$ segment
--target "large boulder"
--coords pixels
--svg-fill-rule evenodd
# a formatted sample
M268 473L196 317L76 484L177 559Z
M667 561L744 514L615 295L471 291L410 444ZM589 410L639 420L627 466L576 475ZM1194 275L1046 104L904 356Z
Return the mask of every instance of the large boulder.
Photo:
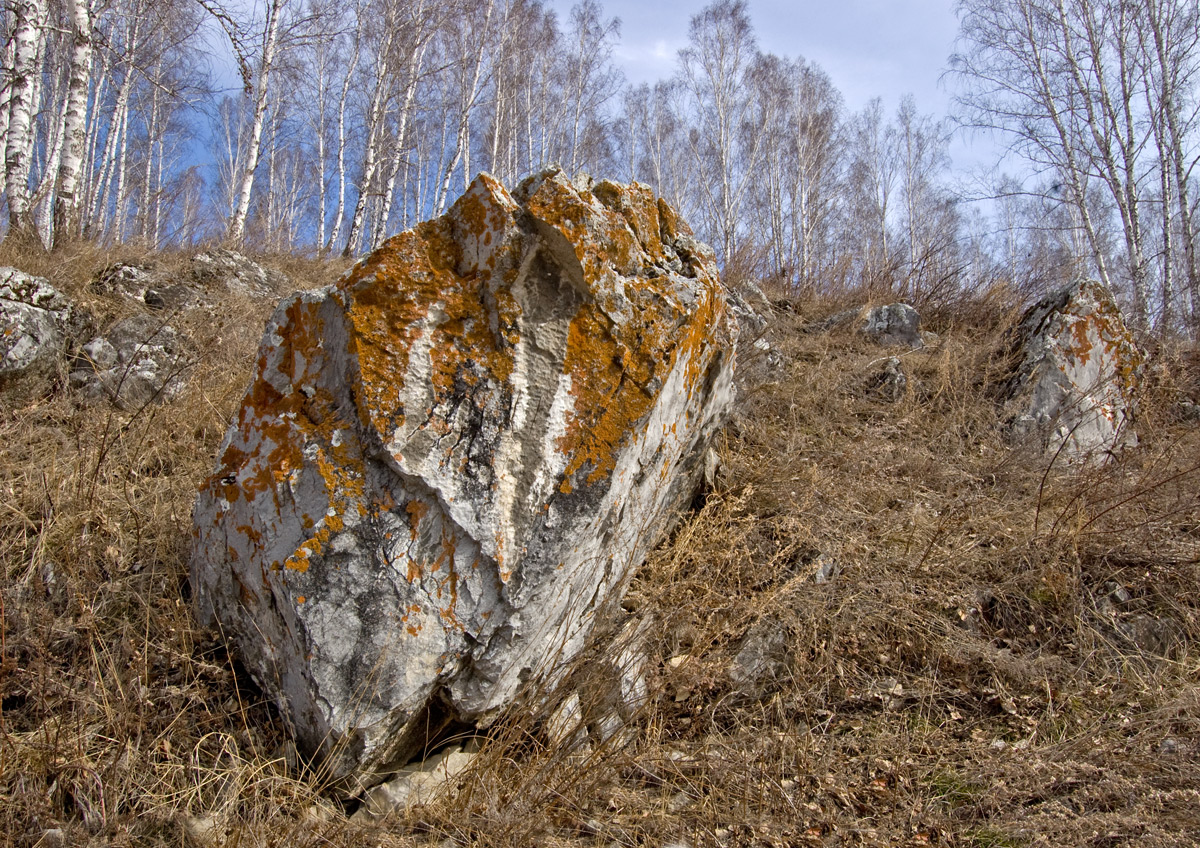
M332 287L284 299L267 326L251 386L196 503L191 575L200 619L218 623L294 727L301 748L318 757L343 793L361 790L435 743L441 730L486 724L523 689L552 687L596 621L614 607L630 576L694 492L707 447L731 405L735 322L725 302L712 254L646 186L568 179L553 170L526 181L511 195L490 176L479 176L447 215L392 238Z
M1108 289L1096 281L1080 280L1033 305L1023 317L1016 331L1017 367L1007 386L1008 418L1013 438L1076 462L1090 463L1103 461L1119 448L1137 443L1131 423L1136 409L1136 392L1145 360Z
M0 378L17 375L54 362L64 351L75 324L75 309L67 297L52 287L47 280L27 274L14 268L4 267L0 269Z

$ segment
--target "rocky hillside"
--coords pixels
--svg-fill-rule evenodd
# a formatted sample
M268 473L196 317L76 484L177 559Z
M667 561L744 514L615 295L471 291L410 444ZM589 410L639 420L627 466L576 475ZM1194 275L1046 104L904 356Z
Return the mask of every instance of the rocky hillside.
M719 437L717 477L633 576L627 594L551 691L530 692L484 726L442 736L430 754L453 779L393 803L330 793L329 774L295 748L287 722L217 632L197 626L188 576L193 504L249 382L262 329L279 295L331 283L343 269L292 260L89 255L66 259L0 255L56 290L62 316L44 327L55 349L4 379L0 404L0 845L378 845L389 846L1194 845L1200 838L1200 423L1200 363L1193 349L1162 344L1125 372L1137 400L1095 457L1078 445L1084 424L1048 430L1014 400L1021 385L1041 385L1015 340L1025 305L996 290L914 315L863 311L888 301L735 292L743 316L734 415ZM1105 420L1118 421L1111 396L1094 405Z

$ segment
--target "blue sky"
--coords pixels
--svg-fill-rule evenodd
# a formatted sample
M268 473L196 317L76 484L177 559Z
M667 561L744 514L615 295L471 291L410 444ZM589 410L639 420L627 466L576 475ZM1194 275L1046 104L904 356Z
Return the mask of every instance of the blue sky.
M956 42L957 26L953 0L749 0L748 6L760 49L793 57L800 56L821 66L842 94L849 110L858 111L873 97L882 97L886 113L894 113L903 94L913 93L919 111L945 118L950 106L949 88L940 81ZM600 0L606 14L622 20L621 41L615 59L631 82L650 82L672 75L677 51L686 45L690 18L707 5L708 0ZM956 168L963 172L989 164L995 147L990 139L956 137L950 149ZM549 0L565 27L574 0Z
M888 110L894 109L903 93L913 93L921 111L943 115L949 100L938 80L953 49L957 26L952 0L763 0L750 0L749 9L761 49L784 55L801 56L822 66L842 93L850 109L859 110L872 96L881 96ZM607 14L622 19L622 38L616 59L632 82L652 81L672 74L677 51L686 45L689 18L705 6L704 0L600 0ZM551 0L564 24L574 0Z

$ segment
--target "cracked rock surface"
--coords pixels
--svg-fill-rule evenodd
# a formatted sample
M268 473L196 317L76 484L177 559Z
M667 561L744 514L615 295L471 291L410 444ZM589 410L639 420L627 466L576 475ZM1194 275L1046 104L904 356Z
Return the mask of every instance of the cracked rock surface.
M47 280L27 274L14 268L2 267L0 271L0 378L30 370L37 365L53 361L64 349L75 318L75 311L67 298L51 286Z
M597 620L616 604L631 575L692 495L707 448L731 405L735 322L722 293L712 252L647 187L567 178L551 170L528 180L511 194L488 175L480 175L447 215L394 237L332 287L285 298L268 324L251 385L196 502L191 575L201 621L218 624L293 726L301 749L321 759L343 793L360 792L417 754L444 729L486 725L529 682L551 687Z

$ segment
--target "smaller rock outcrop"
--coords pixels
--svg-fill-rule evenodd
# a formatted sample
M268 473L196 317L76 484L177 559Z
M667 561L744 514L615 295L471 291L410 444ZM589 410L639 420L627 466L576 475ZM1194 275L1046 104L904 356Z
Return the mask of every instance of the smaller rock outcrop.
M227 294L253 298L271 298L290 291L292 287L286 274L266 268L235 251L220 249L195 254L188 272L181 273L150 264L117 263L104 268L93 277L90 287L99 294L118 296L156 310L183 310L195 308L211 308Z
M1041 300L1026 312L1015 332L1016 368L1006 387L1008 418L1011 436L1017 441L1031 442L1052 453L1060 453L1070 462L1100 462L1122 447L1137 444L1132 422L1136 408L1136 390L1145 360L1108 289L1096 281L1081 280Z
M869 338L882 345L906 346L914 349L924 347L924 342L920 327L921 318L919 312L912 306L902 303L894 303L888 305L872 307L862 316L860 331Z
M119 297L156 310L181 310L199 305L200 300L197 288L152 264L117 263L101 269L91 280L91 289L100 294Z
M123 410L135 410L148 403L174 399L184 388L184 375L190 366L193 351L180 333L154 315L138 315L120 321L105 333L94 338L84 345L70 375L71 383L80 389L85 398L92 401L111 401Z
M778 616L768 615L758 621L747 633L728 673L730 681L740 696L749 699L761 699L789 677L790 671L788 660L788 638L785 625Z
M240 253L225 249L217 249L195 255L192 260L191 275L197 283L210 288L225 289L232 293L252 297L268 297L283 293L290 287L286 276L274 270L268 270Z
M0 268L0 377L13 376L53 362L65 349L76 317L75 310L67 297L51 286L47 280L27 274L14 268Z
M148 289L159 283L159 277L153 265L141 265L119 262L103 268L94 274L90 283L91 289L99 294L114 295L137 301L142 303Z

